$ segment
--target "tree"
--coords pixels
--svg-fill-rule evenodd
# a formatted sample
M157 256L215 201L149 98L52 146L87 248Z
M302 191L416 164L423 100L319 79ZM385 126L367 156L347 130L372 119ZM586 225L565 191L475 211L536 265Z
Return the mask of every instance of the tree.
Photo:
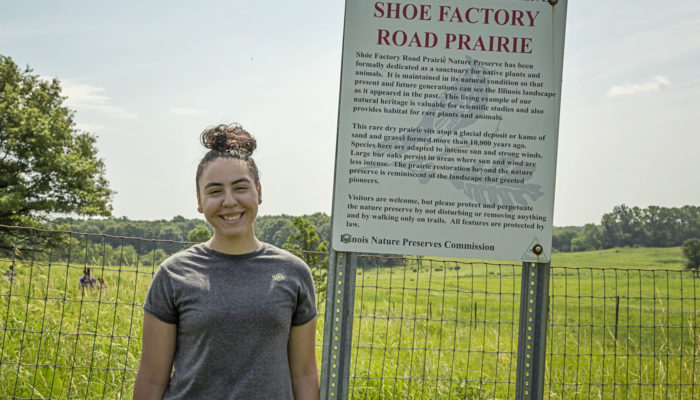
M584 251L596 250L601 248L600 229L594 224L586 224L581 232L577 233L575 237L571 241L571 251L577 252Z
M158 235L158 239L172 242L161 243L161 247L169 254L173 254L182 248L182 244L173 242L181 242L185 240L184 234L177 225L168 222L168 223L163 224Z
M195 242L199 243L207 241L211 236L211 232L207 226L203 225L199 225L194 228L188 233L188 242Z
M157 248L150 251L143 255L140 259L141 266L151 266L156 267L162 263L163 261L169 257L167 253L161 248Z
M0 224L13 225L31 225L39 223L51 214L70 213L95 216L109 216L111 212L110 200L113 193L108 187L103 161L96 156L95 137L89 133L78 131L73 120L74 112L64 106L59 81L55 79L50 82L42 80L28 68L22 71L9 57L0 55Z
M566 229L557 229L555 228L552 235L552 247L558 251L567 252L571 251L571 243L573 239L577 234L578 230L570 228Z
M688 269L694 270L696 273L700 272L700 238L693 238L685 241L682 246L682 250L685 257L687 258L686 267Z
M139 256L135 249L132 245L123 245L125 246L120 246L114 249L113 256L113 265L124 266L137 266L138 264Z
M289 236L283 248L294 251L298 256L304 260L311 269L315 284L315 289L318 303L322 303L326 295L328 263L328 241L321 241L313 225L309 221L302 217L294 217L291 224L291 228L296 232Z
M286 241L293 232L291 228L291 221L292 217L285 215L280 215L278 216L261 216L256 219L255 228L256 235L261 241L269 243L282 248Z

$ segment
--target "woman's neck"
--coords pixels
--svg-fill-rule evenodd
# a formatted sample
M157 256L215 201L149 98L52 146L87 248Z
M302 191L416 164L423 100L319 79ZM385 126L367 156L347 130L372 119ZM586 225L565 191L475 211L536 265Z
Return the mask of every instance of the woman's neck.
M253 234L252 237L244 239L236 238L220 238L215 235L204 244L219 252L227 254L244 254L252 252L258 249L262 246L262 242Z

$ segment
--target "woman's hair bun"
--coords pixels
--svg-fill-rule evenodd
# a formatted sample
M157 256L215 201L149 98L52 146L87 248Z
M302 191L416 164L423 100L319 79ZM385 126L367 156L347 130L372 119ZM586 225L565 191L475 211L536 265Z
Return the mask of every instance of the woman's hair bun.
M250 156L256 148L256 141L239 123L233 123L228 125L222 124L208 128L201 133L201 143L207 148L215 151L226 152L238 152Z

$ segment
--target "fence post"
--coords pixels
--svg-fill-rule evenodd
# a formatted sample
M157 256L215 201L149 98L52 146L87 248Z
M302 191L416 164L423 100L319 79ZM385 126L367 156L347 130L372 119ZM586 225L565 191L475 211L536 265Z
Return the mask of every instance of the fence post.
M516 380L516 400L539 400L543 398L544 388L545 360L547 325L549 302L549 272L550 263L539 263L523 262L522 269L519 329Z
M336 252L331 249L329 257L329 269L327 277L327 290L321 370L321 400L348 399L349 375L352 339L352 331L357 254L346 252Z
M614 336L615 342L615 349L617 348L618 338L618 329L619 317L619 313L620 295L616 296L616 301L615 322Z

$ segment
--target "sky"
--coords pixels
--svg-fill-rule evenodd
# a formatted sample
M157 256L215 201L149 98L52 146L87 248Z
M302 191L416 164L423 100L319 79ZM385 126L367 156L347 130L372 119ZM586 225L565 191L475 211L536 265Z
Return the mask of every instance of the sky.
M259 140L255 156L261 175L263 201L260 215L331 213L344 9L344 1L315 0L254 2L233 0L219 1L39 1L25 2L2 0L0 19L0 53L42 77L59 79L78 128L96 135L98 155L104 161L110 186L116 193L112 202L114 216L145 220L170 219L177 215L197 219L194 174L205 149L199 143L199 133L208 126L238 121ZM559 226L599 223L602 215L617 205L677 207L700 204L700 73L700 2L693 0L666 2L647 0L619 0L611 2L575 1L568 3L553 225Z

